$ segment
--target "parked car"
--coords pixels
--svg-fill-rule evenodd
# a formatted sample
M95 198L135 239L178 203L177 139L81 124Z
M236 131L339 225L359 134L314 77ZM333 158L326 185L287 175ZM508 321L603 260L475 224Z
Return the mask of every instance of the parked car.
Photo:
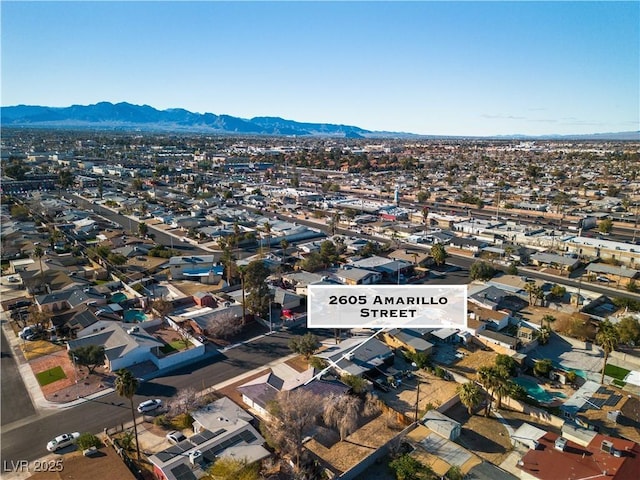
M597 281L605 283L610 283L611 281L610 279L604 276L597 276L596 279Z
M7 281L11 283L16 283L20 281L20 278L17 276L14 275L7 277Z
M56 437L52 440L48 442L46 449L50 452L54 452L59 449L64 448L75 443L80 436L80 432L74 432L72 433L68 433L62 434Z
M170 431L166 436L167 440L171 443L173 444L177 444L181 442L186 439L185 435L182 432L178 431Z
M144 413L155 410L155 409L159 408L162 404L162 400L158 399L151 399L153 400L148 400L143 402L138 405L137 410L140 413Z
M35 339L39 336L39 332L36 331L33 327L27 326L22 329L18 334L19 338L30 341Z

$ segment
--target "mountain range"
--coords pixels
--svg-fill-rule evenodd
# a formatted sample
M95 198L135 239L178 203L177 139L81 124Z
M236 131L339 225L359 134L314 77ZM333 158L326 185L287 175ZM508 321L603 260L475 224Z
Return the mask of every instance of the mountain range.
M466 136L421 135L403 132L375 131L366 130L356 126L322 123L306 123L275 117L257 117L245 119L228 115L218 115L211 113L195 113L179 108L159 110L147 105L136 105L124 102L114 104L109 102L101 102L93 105L74 105L67 107L55 107L23 105L0 107L0 122L5 127L29 127L38 128L136 131L181 132L245 135L288 136L318 136L350 138L483 138ZM562 135L544 136L510 135L490 138L511 139L543 139L610 140L640 140L640 131L630 132L602 133L583 135Z

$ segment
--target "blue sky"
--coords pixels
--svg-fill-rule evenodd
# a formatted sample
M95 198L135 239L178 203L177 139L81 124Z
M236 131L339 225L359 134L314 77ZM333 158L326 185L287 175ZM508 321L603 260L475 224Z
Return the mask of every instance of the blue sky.
M28 2L3 0L1 6L2 106L21 104L63 106L104 101L147 104L159 109L178 107L196 111L247 117L267 115L308 122L344 123L368 129L444 135L563 134L640 130L640 2L272 2Z

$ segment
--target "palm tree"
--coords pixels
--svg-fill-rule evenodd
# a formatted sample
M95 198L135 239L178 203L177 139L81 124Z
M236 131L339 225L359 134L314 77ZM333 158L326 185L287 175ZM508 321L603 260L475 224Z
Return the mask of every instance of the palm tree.
M482 400L482 393L480 389L476 383L472 382L468 382L457 387L457 392L459 396L461 402L468 410L469 415L473 415L473 410L481 404Z
M241 282L242 294L242 325L246 324L245 323L246 317L246 302L245 295L246 297L245 280L246 266L238 266L238 271L240 278Z
M529 297L529 305L531 306L533 303L533 298L536 287L536 284L532 282L526 282L524 288L524 290L528 293Z
M612 323L608 319L601 322L597 335L596 333L596 343L601 346L604 352L604 361L602 369L601 384L605 383L604 382L605 371L608 359L610 353L615 350L619 342L619 335L618 331Z
M444 246L438 243L431 247L430 253L433 258L435 263L439 266L445 263L445 260L447 255Z
M267 239L267 251L270 251L271 231L271 226L269 222L267 222L269 221L265 222L263 226L263 230L266 235Z
M140 451L138 437L137 427L133 402L133 397L138 387L138 381L128 369L121 369L116 372L116 377L114 387L118 395L122 397L128 398L130 402L132 418L134 426L134 432L136 443L137 456L138 462L140 459Z
M43 276L42 258L44 254L44 253L43 249L39 246L36 246L32 253L34 257L38 259L39 261L40 273L41 279Z
M287 249L289 245L289 243L286 239L282 239L280 242L280 246L282 247L283 253L283 260L286 260L287 254Z
M552 327L552 323L556 321L556 319L554 316L547 314L543 316L541 320L541 324L547 323L548 328L550 332L553 331Z

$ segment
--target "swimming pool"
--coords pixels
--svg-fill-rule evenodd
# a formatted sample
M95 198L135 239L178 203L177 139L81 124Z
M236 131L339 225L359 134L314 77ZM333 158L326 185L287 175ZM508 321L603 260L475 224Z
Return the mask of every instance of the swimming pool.
M111 296L111 300L110 301L114 303L119 303L123 301L127 300L127 296L124 293L120 292L116 292Z
M128 310L124 312L124 322L131 323L136 322L140 322L144 321L148 318L147 316L143 311L139 310Z
M565 398L566 396L559 392L548 392L533 380L525 377L518 377L514 379L514 382L523 387L527 392L527 394L536 400L540 403L549 403L558 398Z

